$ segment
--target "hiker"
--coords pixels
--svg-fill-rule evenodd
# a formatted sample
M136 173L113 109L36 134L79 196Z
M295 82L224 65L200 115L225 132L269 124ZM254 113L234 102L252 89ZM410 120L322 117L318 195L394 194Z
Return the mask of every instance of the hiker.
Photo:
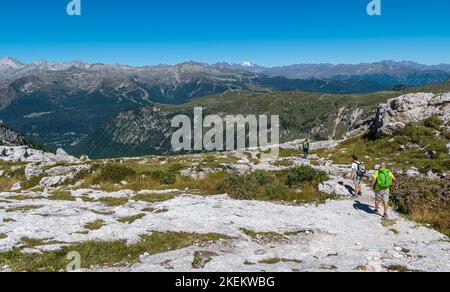
M308 159L309 154L310 144L309 140L308 139L304 141L303 145L304 159Z
M376 171L373 177L373 181L372 182L375 193L375 209L374 214L379 215L379 210L380 202L384 202L384 213L383 218L388 219L389 200L390 194L390 190L393 185L398 189L398 182L392 171L387 168L387 163L383 162L380 167L380 169Z
M365 176L366 174L364 166L358 159L358 155L353 155L352 158L353 159L351 177L350 177L354 184L355 190L356 195L361 196L362 196L362 192L361 181Z

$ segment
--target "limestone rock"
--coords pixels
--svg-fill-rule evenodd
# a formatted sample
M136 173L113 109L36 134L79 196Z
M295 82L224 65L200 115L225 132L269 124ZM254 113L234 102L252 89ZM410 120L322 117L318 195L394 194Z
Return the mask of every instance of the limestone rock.
M0 146L0 159L4 161L11 162L19 162L42 163L79 163L80 161L76 158L68 154L62 149L58 149L56 154L45 152L41 150L32 149L26 146Z
M35 165L27 165L25 168L25 176L27 179L28 180L33 179L31 178L35 177L39 176L43 174L43 169L41 166Z
M92 167L89 165L74 165L72 166L63 166L55 167L45 171L46 177L42 178L39 184L42 187L53 187L61 184L69 180L73 179L80 173L85 171L89 171Z
M11 188L11 191L18 191L22 189L21 183L19 182L15 183Z
M404 128L407 123L420 122L432 116L438 116L445 122L450 121L450 92L439 96L436 96L431 93L416 93L412 94L407 94L390 100L385 104L381 104L378 108L377 113L371 125L371 132L374 137L385 136L391 136L400 130Z

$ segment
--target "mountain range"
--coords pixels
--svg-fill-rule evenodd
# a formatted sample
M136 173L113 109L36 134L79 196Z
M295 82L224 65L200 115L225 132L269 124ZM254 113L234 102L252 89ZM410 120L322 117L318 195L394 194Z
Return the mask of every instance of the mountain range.
M366 80L389 86L403 85L414 86L421 86L430 83L436 83L443 82L450 78L450 64L429 65L430 66L408 61L395 62L395 61L386 60L381 62L354 64L298 64L286 66L270 67L272 68L260 66L248 61L241 64L226 63L224 62L213 65L214 67L231 69L235 70L252 72L272 76L282 76L287 78L300 79L311 79L318 78L344 81L345 80Z

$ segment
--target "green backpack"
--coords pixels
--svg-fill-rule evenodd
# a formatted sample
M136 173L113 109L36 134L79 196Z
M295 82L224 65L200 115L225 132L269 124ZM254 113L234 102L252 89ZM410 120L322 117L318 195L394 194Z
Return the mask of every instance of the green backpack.
M393 181L391 175L391 171L388 169L380 169L377 178L377 185L378 189L383 190L385 190L390 189L393 184Z
M309 151L310 145L310 143L308 142L304 142L303 146L303 150L306 152L307 151Z

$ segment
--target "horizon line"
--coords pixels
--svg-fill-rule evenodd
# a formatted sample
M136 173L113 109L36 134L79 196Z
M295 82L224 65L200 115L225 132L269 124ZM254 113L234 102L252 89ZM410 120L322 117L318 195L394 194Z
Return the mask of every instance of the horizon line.
M405 60L385 59L377 61L369 61L350 63L336 62L338 63L322 62L317 62L293 63L286 65L275 65L269 66L261 65L255 62L247 60L241 62L219 61L210 63L197 60L188 60L183 62L171 63L148 64L136 65L132 65L125 63L115 62L117 63L99 62L91 62L78 59L74 59L65 61L52 60L46 59L37 59L33 61L29 62L23 62L18 58L14 57L10 55L5 55L7 56L0 57L0 60L4 60L9 59L15 60L23 65L31 65L40 62L56 63L63 64L67 64L79 62L83 63L87 65L111 65L124 66L136 68L152 67L163 66L175 66L184 64L189 63L193 63L211 66L219 64L239 65L242 66L247 63L250 63L254 66L248 66L249 68L254 67L272 68L293 66L298 65L329 65L333 66L346 65L353 65L372 64L389 62L398 63L413 63L419 65L428 66L428 67L444 65L450 65L450 63L443 62L430 64L422 63L417 61L409 60Z

